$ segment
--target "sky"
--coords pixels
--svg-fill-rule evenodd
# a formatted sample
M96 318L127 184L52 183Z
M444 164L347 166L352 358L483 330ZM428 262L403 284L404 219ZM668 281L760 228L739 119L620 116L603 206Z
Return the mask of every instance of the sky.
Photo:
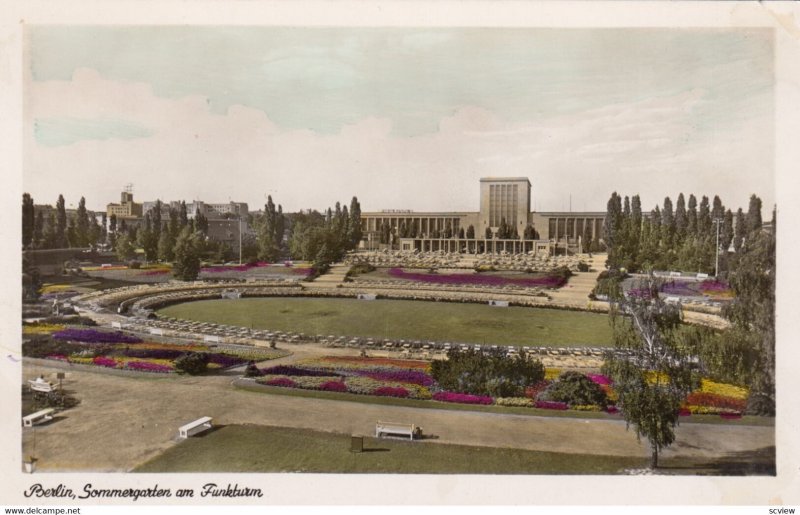
M60 192L72 206L84 195L89 208L101 210L132 182L135 200L244 201L254 210L262 208L268 194L287 211L324 208L357 195L363 210L478 211L480 177L529 177L535 210L604 210L611 192L641 196L644 210L679 194L719 195L727 207L746 209L750 193L761 197L767 210L774 204L774 42L769 29L700 29L314 28L161 26L34 26L27 28L23 187L39 203L54 203Z

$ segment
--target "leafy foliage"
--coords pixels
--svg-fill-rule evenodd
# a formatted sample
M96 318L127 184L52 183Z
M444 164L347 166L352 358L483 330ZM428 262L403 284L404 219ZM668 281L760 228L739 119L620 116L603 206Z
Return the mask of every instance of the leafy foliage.
M537 398L538 400L563 402L569 405L594 405L605 407L608 402L607 396L600 386L581 373L572 371L565 372L543 392Z
M602 372L613 378L619 406L628 425L634 427L638 438L645 437L649 441L652 455L651 466L657 468L659 451L675 441L674 429L678 422L678 415L681 405L694 388L698 381L690 361L690 346L682 338L678 329L681 322L679 308L665 303L658 295L659 284L651 274L639 284L639 291L649 291L650 295L622 297L612 304L612 318L615 336L615 347L619 352L608 353Z
M192 375L198 375L205 372L210 361L210 355L204 352L190 352L177 358L174 363L174 367L177 372Z
M454 349L448 352L448 360L436 360L431 365L431 375L443 389L454 392L496 397L523 397L526 387L542 380L545 372L544 367L540 361L528 358L524 353L512 358L501 355L487 355L470 350L464 353Z

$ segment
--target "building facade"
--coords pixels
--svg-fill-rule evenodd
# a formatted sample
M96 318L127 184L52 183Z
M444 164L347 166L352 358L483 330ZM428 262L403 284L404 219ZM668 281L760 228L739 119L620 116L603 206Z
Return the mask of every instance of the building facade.
M362 249L390 248L425 251L436 250L474 253L503 251L511 253L534 253L543 248L577 252L590 250L589 243L603 244L605 212L531 212L531 182L525 177L480 178L480 212L416 212L408 210L388 210L362 213ZM512 233L512 238L500 240L496 237L504 221Z
M121 194L121 200L120 204L112 203L107 204L107 216L115 215L118 219L123 218L137 218L142 216L143 210L142 204L135 203L133 199L133 193L128 191L123 191Z

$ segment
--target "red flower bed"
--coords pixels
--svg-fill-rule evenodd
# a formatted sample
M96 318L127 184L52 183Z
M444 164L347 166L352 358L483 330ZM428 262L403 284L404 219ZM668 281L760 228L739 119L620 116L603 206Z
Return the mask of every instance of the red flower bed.
M535 399L537 395L545 389L551 382L544 380L540 381L534 385L526 387L525 392L525 396L532 399Z
M720 413L720 417L727 420L735 419L739 419L742 417L741 413Z
M493 405L493 401L492 397L448 392L438 392L432 395L433 400L444 402L449 402L470 404Z
M560 410L567 410L568 408L567 403L554 401L536 401L534 405L535 408L545 409Z
M680 408L678 414L680 416L691 416L691 411L688 409L684 408Z
M747 401L742 399L737 399L716 394L700 392L693 392L687 398L685 404L695 406L704 406L720 408L725 408L733 410L742 411L746 409Z
M399 387L391 387L386 386L377 388L373 391L373 395L380 396L385 396L394 397L405 398L409 396L409 392L405 388Z
M290 379L285 377L278 377L280 378L275 378L264 382L265 385L283 387L295 387L296 383Z
M347 387L345 383L338 381L329 381L320 385L320 390L326 391L341 392L347 392Z

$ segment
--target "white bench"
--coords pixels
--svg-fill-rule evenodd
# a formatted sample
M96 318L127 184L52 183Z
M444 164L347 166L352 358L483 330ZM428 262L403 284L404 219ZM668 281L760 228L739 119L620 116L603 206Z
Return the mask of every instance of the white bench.
M211 428L213 419L214 418L206 416L184 425L179 428L179 436L184 439Z
M31 427L38 423L48 421L53 419L52 415L54 412L54 408L47 408L23 417L23 427Z
M380 438L384 436L408 436L412 441L414 438L416 434L418 439L421 433L421 429L413 424L404 424L388 422L382 422L378 421L376 424L376 437Z
M31 390L39 392L48 393L58 390L58 385L47 382L43 382L34 380L29 380L28 382Z

